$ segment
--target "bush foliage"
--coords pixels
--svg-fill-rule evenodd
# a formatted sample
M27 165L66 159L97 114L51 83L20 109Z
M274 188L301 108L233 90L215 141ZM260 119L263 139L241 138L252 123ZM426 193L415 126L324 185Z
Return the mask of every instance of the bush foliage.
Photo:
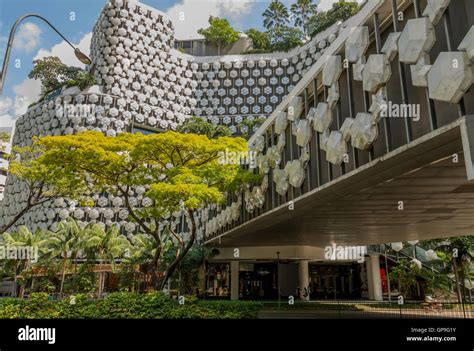
M0 298L0 319L52 319L56 318L63 319L243 319L256 318L258 310L262 308L261 303L240 301L200 301L191 296L186 296L184 305L180 305L176 299L170 298L161 292L152 292L145 294L140 294L125 292L108 294L103 300L93 300L82 294L75 295L60 301L49 300L47 293L33 293L26 299Z

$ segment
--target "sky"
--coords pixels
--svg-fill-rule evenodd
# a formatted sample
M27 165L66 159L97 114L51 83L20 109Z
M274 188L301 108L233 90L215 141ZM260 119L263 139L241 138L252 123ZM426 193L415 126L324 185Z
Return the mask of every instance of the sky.
M81 63L76 59L71 48L51 29L36 17L24 20L17 30L7 73L5 79L3 93L0 97L0 127L12 127L17 117L25 112L28 105L36 100L40 91L40 81L28 79L28 75L33 67L33 60L48 56L57 56L66 64L82 67ZM2 64L11 27L17 18L27 13L36 13L45 17L76 46L88 55L92 29L107 0L0 0L0 60ZM197 30L206 26L210 15L228 18L235 29L241 31L251 28L262 29L262 14L269 4L271 0L142 0L141 2L166 13L174 23L176 39L197 38ZM321 10L328 10L336 0L315 0ZM288 6L295 0L280 0Z

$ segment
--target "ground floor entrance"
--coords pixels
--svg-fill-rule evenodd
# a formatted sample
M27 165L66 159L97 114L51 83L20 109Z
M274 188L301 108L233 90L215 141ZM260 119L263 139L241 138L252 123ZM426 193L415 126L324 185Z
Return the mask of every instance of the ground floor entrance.
M260 261L242 260L243 261L211 262L206 263L205 298L218 299L263 300L269 300L286 299L291 296L298 300L327 300L368 298L368 292L367 271L365 263L358 263L354 261L341 262L298 260L279 261L275 260Z
M333 299L357 299L362 297L362 291L364 287L361 277L361 264L355 263L343 263L339 264L333 263L329 264L324 262L309 263L309 285L310 299L324 300Z

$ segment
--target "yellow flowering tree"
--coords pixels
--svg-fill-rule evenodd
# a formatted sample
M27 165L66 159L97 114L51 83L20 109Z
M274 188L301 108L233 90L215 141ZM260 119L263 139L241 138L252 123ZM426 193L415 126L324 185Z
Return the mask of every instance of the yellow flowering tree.
M9 163L8 176L13 177L21 182L24 189L24 201L20 201L20 209L13 216L9 217L0 229L0 234L4 233L17 223L24 215L32 209L60 197L80 198L87 187L79 176L70 172L64 172L63 168L55 164L49 164L44 162L38 158L43 152L43 148L36 143L31 146L19 147L14 147L9 158Z
M243 170L238 164L227 164L220 162L222 153L231 152L247 152L247 142L241 138L222 137L215 139L210 139L206 136L169 131L164 133L149 135L122 133L115 137L110 137L98 132L85 132L74 135L45 137L35 141L35 145L43 150L36 160L40 165L47 165L67 174L72 178L81 180L80 188L88 187L91 194L103 192L122 197L131 219L137 223L141 232L150 235L156 243L156 248L151 265L155 287L163 289L168 279L196 241L198 226L195 215L197 210L207 203L219 203L225 200L226 194L235 191L244 184L253 180L255 176ZM189 238L185 241L183 236L177 234L169 219L181 211L189 217ZM138 206L131 201L132 190L138 186L144 186L146 190L143 195L151 200L146 205ZM163 258L170 241L177 247L175 261L166 263ZM164 278L158 279L157 271L165 271Z

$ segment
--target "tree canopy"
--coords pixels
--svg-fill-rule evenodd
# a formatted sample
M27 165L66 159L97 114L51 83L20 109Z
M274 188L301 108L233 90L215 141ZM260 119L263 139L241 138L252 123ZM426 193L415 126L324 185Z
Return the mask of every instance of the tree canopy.
M202 135L206 135L210 139L214 139L223 136L231 137L231 132L229 128L225 126L221 125L216 125L212 123L208 122L202 117L192 117L188 119L182 124L178 127L178 131L184 133L189 133Z
M8 142L10 139L11 135L9 133L5 132L0 132L0 142Z
M280 0L273 0L263 14L264 20L263 24L267 31L271 47L271 51L288 51L297 46L303 44L304 34L299 28L290 26L290 13L285 5Z
M70 66L65 65L58 57L50 56L33 61L35 66L29 74L27 78L34 79L39 79L42 84L42 94L44 95L65 85L70 86L78 86L82 89L88 86L95 84L95 79L91 74L78 67Z
M292 4L290 8L292 13L294 17L294 23L296 27L301 27L305 33L306 31L307 22L310 18L317 13L317 6L314 2L314 0L297 0L296 3Z
M207 28L202 28L198 30L199 34L203 35L208 42L216 45L218 49L218 55L220 55L220 52L223 45L227 45L235 43L239 38L239 33L233 29L228 20L216 17L210 16L209 21L210 26Z
M283 27L278 27L271 30L270 33L272 47L274 51L284 51L286 52L294 48L303 44L304 37L304 33L298 28L286 26L281 26Z
M269 6L262 15L264 18L263 26L268 30L269 30L284 26L288 24L290 19L289 18L289 12L287 8L281 1L277 0L272 0Z
M21 201L21 209L0 228L0 234L8 230L14 225L29 211L33 208L60 197L65 197L67 196L83 200L82 195L86 191L87 187L76 174L70 172L66 172L59 166L42 162L39 157L43 152L42 147L37 143L38 139L34 139L33 146L18 147L14 147L9 158L9 174L15 177L24 187L25 201Z
M271 45L270 38L268 32L262 32L257 30L253 28L251 28L245 32L251 41L252 43L252 49L246 52L247 53L263 53L270 52L271 50Z
M103 192L122 197L132 220L139 226L139 231L152 237L157 245L153 263L153 277L159 271L165 271L165 278L158 283L163 288L168 278L195 242L198 228L195 216L196 211L204 205L210 203L220 203L225 199L227 194L240 189L242 185L253 180L255 176L241 169L238 164L224 164L218 161L221 152L248 152L246 140L240 138L220 137L216 139L210 139L204 135L186 134L170 131L160 134L147 135L122 133L115 137L108 137L102 133L89 131L74 135L45 137L35 141L35 145L43 150L35 161L40 165L48 165L53 171L66 173L68 178L77 179L79 188L87 187L91 194ZM181 211L187 215L189 223L190 239L185 243L176 231L171 219L178 218ZM177 251L175 261L165 267L162 258L164 254L163 249L170 237L174 245L180 247ZM145 187L144 198L149 199L140 205L132 203L130 193L137 186Z
M308 19L306 23L306 29L308 34L313 37L318 33L328 28L334 24L339 21L344 21L356 14L360 10L360 6L357 2L339 1L334 3L332 8L327 11L316 12L313 16Z

